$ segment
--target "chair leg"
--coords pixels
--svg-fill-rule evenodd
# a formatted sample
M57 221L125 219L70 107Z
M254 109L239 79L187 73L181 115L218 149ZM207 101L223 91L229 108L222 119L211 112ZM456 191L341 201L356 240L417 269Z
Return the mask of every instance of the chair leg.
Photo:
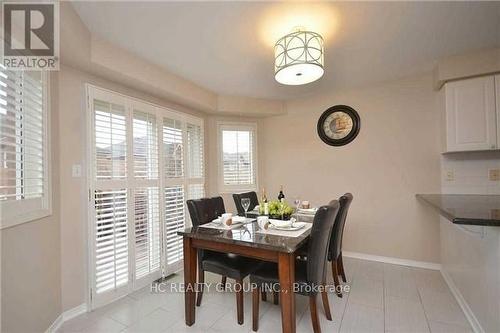
M259 308L260 288L257 287L252 290L252 329L255 333L258 329L259 323Z
M276 305L280 304L279 303L279 293L277 291L273 291L273 303Z
M342 297L342 294L339 288L340 284L338 277L337 262L336 260L332 260L331 264L332 266L332 274L334 281L335 290L338 297Z
M267 300L267 294L265 290L261 290L261 293L262 301L266 302Z
M197 293L197 299L196 306L200 306L201 304L203 294L204 282L204 271L201 269L199 269L198 272L198 278L199 288L200 288Z
M226 286L227 278L226 276L222 276L222 280L221 282L222 286L222 290L224 290L225 292Z
M344 268L342 254L341 252L337 262L339 272L342 278L343 283L344 282L347 282L345 273Z
M328 295L327 291L324 288L321 292L323 305L325 312L326 318L330 321L332 321L332 318L329 304ZM323 287L325 287L324 285Z
M313 326L313 329L314 333L321 333L321 330L318 315L316 301L316 295L312 296L309 296L310 308L311 321Z
M237 288L238 286L238 290L236 291L237 311L237 320L239 325L242 325L244 321L243 298L244 293L243 292L243 281L241 280L237 280L236 283Z

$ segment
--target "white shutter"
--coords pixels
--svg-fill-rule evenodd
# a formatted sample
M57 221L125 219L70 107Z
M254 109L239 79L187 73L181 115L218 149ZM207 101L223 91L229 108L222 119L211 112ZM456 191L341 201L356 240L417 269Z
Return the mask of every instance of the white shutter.
M150 114L137 111L134 111L133 128L133 147L134 169L134 177L144 179L158 179L158 165L157 132L156 117Z
M95 282L97 294L115 289L128 283L128 237L127 214L127 189L115 189L113 190L99 190L95 191L95 256Z
M43 197L45 192L44 165L45 146L44 141L44 110L43 81L40 72L8 71L1 66L0 71L0 201L30 199Z
M205 195L204 188L204 184L192 184L188 185L188 199L196 199L203 198Z
M186 225L186 210L185 201L187 197L198 198L204 196L204 183L203 120L185 116L111 92L96 88L90 87L89 92L93 131L92 136L92 190L95 195L92 205L93 226L92 231L94 268L93 293L93 307L107 303L143 286L160 277L161 272L172 273L182 267L182 238L177 235L177 231Z
M222 158L222 177L223 185L228 186L244 186L255 185L255 145L255 135L253 130L249 130L239 129L235 130L222 128L221 132Z
M125 110L124 106L99 100L94 100L95 124L94 123L95 143L95 172L97 180L112 179L126 179L127 165L126 161L127 155L126 128L126 123Z
M135 220L135 260L136 280L144 277L155 271L159 270L160 266L160 223L159 200L159 193L158 188L137 188L135 191L135 203L134 208Z
M180 178L184 176L183 134L181 121L167 118L164 118L163 123L163 148L164 170L164 174L165 178Z
M204 148L203 131L201 125L187 123L186 129L187 128L188 166L189 164L188 177L191 178L202 178L204 174L204 153L203 155Z
M183 253L182 238L176 234L178 230L185 227L185 208L184 189L182 185L178 185L176 186L169 186L165 188L165 201L164 234L164 238L166 250L166 259L167 265L171 265L183 259Z

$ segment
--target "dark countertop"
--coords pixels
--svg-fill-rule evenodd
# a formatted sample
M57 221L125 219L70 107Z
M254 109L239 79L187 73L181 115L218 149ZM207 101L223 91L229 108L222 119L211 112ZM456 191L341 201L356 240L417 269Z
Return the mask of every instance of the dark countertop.
M256 222L247 224L240 228L236 228L231 230L224 230L209 228L204 228L203 226L187 228L183 230L179 230L176 234L186 237L208 240L224 243L241 245L250 247L289 253L293 253L306 242L310 234L310 228L298 237L289 237L274 235L270 235L262 233L258 233L258 227Z
M416 197L420 200L430 205L441 213L445 217L455 224L468 225L491 226L500 226L500 195L467 195L445 194L417 194Z

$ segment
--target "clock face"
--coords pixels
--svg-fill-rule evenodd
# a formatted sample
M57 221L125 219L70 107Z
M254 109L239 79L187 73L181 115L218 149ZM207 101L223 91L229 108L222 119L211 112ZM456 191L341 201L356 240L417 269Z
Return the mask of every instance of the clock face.
M356 137L359 132L360 126L360 119L358 114L355 110L348 106L342 105L338 105L330 108L323 113L318 122L317 131L318 129L318 134L323 141L328 144L334 146L339 146L344 145L352 141Z

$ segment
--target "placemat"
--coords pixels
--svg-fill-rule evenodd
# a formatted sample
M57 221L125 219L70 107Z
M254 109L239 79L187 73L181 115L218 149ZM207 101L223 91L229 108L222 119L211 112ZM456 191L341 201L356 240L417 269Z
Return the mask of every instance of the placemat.
M308 230L312 227L312 223L307 223L306 226L301 229L295 231L291 231L274 229L273 226L270 226L269 229L265 230L260 229L255 232L263 234L290 237L298 237Z

